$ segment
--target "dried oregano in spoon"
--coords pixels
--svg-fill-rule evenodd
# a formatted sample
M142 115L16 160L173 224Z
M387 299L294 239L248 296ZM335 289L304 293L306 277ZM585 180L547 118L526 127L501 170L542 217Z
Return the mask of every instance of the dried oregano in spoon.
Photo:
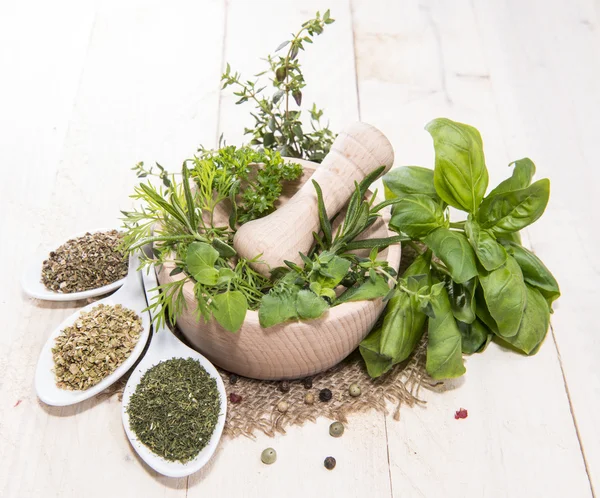
M131 397L127 410L131 428L139 440L153 452L169 461L179 461L183 463L193 460L209 442L217 423L221 408L220 396L215 379L208 374L198 361L192 358L173 358L155 365L146 372Z
M87 390L109 375L129 357L139 339L142 329L141 319L135 312L118 304L114 306L100 304L87 312L82 312L79 318L70 326L65 328L56 339L55 346L52 351L55 366L54 370L57 386L62 389L73 390Z
M97 288L110 284L126 276L128 269L127 257L118 249L122 239L122 234L116 230L111 230L106 232L88 233L83 236L68 241L50 253L48 259L43 262L42 271L42 283L51 290L63 293L79 292Z

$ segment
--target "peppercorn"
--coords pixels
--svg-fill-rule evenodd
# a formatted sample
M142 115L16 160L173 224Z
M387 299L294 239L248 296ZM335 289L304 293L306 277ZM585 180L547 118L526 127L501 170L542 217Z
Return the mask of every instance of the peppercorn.
M236 384L239 379L239 376L235 374L230 374L229 379L230 384L234 385L235 384Z
M313 393L311 392L307 392L304 398L304 402L307 404L311 405L314 404L315 400L315 397Z
M286 401L280 401L277 405L277 410L280 412L284 413L288 411L289 405Z
M350 385L348 389L350 395L354 397L357 397L361 395L361 390L360 386L356 383L354 383Z
M324 389L322 389L319 393L319 397L320 401L325 402L327 402L331 400L332 398L332 391L326 388Z
M334 422L330 425L329 429L329 433L332 437L336 437L337 438L342 436L344 432L344 425L340 422Z
M303 381L303 387L306 389L311 389L313 385L313 381L312 378L308 377L310 378L305 378Z
M336 465L336 462L335 458L330 456L330 457L325 458L324 463L325 468L329 470L330 470L334 469Z
M279 390L284 393L286 393L290 391L290 383L287 381L281 381L279 384Z
M241 402L243 398L242 397L242 396L235 393L230 393L229 398L230 402L235 404Z
M277 459L277 455L276 451L272 448L266 448L261 454L261 461L265 464L269 465L274 463Z

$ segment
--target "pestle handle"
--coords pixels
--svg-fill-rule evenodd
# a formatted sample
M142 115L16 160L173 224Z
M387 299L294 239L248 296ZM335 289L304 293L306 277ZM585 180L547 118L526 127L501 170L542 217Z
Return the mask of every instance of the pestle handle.
M381 131L366 123L356 122L342 130L332 145L331 150L312 176L287 203L266 217L248 222L239 228L234 238L234 246L239 255L251 259L262 253L261 260L265 263L253 265L258 272L268 275L271 268L283 266L286 259L301 264L300 251L306 255L313 243L312 231L319 232L319 219L316 193L311 180L315 180L321 186L325 207L330 218L340 211L348 201L355 188L355 182L360 182L370 173L384 165L387 172L393 164L394 153L391 144Z

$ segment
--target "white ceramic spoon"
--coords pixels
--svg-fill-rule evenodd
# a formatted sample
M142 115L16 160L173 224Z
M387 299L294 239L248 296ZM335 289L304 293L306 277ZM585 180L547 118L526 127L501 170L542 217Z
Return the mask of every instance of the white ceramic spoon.
M122 418L125 431L133 447L138 454L148 465L161 474L171 477L182 477L187 476L198 471L210 460L218 445L224 426L227 407L226 391L221 377L215 368L205 357L185 345L166 327L155 328L149 348L143 359L136 367L130 377L125 388L122 401ZM208 444L204 447L194 459L186 463L168 461L152 452L149 448L139 441L130 426L129 417L126 410L131 396L147 370L161 362L172 358L192 358L198 361L211 377L215 378L220 396L221 409L215 429ZM143 280L148 302L151 303L158 290L151 290L158 286L154 266L147 270L142 270Z
M103 299L90 304L79 310L63 321L52 333L40 353L35 376L35 386L38 397L46 404L56 406L63 406L75 404L94 396L114 383L130 369L142 353L149 337L150 329L150 320L148 311L143 311L147 306L140 272L136 271L140 260L136 254L129 257L129 271L122 288L113 294ZM64 328L73 324L79 317L81 312L88 311L102 303L108 305L120 304L125 307L134 311L142 320L143 329L137 343L129 357L111 374L94 386L86 390L72 391L58 388L55 381L55 376L53 371L54 363L51 351L55 344L55 340Z
M71 301L104 295L117 289L125 282L125 278L119 280L107 285L85 291L69 293L60 293L47 288L41 281L41 275L43 262L48 258L50 251L56 249L57 246L49 250L43 250L39 251L32 257L27 265L21 281L23 291L31 297L44 300L57 301ZM68 240L80 237L88 233L106 232L113 229L97 229L79 233L67 239Z

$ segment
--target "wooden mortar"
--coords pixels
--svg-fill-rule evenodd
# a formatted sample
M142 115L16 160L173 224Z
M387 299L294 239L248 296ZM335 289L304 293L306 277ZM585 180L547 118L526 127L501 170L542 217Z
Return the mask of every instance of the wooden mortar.
M319 319L304 321L292 321L265 329L259 325L258 312L249 310L246 315L245 322L236 334L223 329L213 318L206 323L196 318L197 305L193 290L193 284L189 282L184 285L184 295L187 307L177 321L177 326L192 346L221 368L246 377L269 380L292 379L306 377L328 369L338 363L354 350L374 325L385 306L381 299L346 303L331 308ZM308 161L289 159L302 165L304 171L301 180L287 183L279 202L282 206L310 177L319 165ZM397 270L399 266L401 250L397 243L380 252L379 259L385 259ZM164 284L180 279L181 275L169 276L175 265L165 264L158 270L158 282ZM385 237L395 235L387 230L387 223L376 223L363 238ZM389 214L386 209L383 217L385 221L389 221Z

